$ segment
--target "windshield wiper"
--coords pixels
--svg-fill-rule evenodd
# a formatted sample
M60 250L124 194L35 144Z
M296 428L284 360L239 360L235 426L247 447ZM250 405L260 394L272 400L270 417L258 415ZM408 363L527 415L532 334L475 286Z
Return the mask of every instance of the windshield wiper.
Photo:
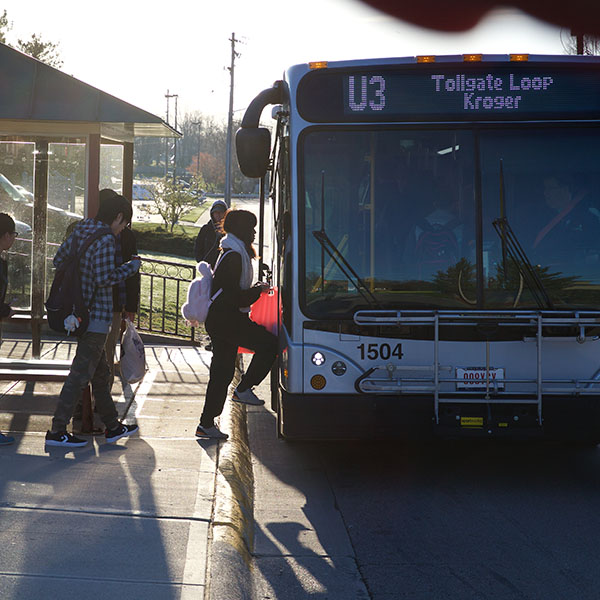
M526 254L509 224L507 218L503 217L493 221L493 225L502 242L503 247L515 264L519 272L526 284L529 288L539 308L553 310L554 306L550 297L541 279L529 260Z
M312 234L350 283L355 286L357 290L366 301L371 305L379 306L379 303L373 294L364 282L345 258L332 242L323 229L319 231L313 231Z
M322 248L329 256L350 283L355 286L357 290L370 305L381 306L364 282L327 235L325 228L325 207L324 203L325 187L325 172L321 172L321 230L312 232L314 237L318 241ZM325 267L322 255L321 266L321 284L324 285L325 277Z
M529 260L517 237L510 226L506 215L505 192L505 187L503 167L503 160L500 158L500 167L499 171L500 175L500 218L493 221L493 225L500 238L502 247L502 265L505 285L508 277L507 260L507 253L515 264L522 278L529 288L539 308L544 308L555 309L549 295L541 279Z

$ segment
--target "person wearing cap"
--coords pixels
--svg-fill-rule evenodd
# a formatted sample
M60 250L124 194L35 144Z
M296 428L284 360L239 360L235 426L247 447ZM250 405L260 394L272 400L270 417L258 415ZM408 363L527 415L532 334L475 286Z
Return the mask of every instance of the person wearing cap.
M228 208L226 203L219 199L213 202L210 211L210 220L200 230L195 241L194 250L194 257L197 262L205 261L210 264L211 268L214 268L219 252L219 243L224 234L222 227L223 219Z

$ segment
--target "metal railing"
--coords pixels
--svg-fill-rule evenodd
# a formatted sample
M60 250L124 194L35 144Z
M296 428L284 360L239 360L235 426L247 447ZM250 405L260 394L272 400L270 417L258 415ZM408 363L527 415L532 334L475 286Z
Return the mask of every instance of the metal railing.
M356 387L360 392L381 393L421 393L434 395L435 421L439 424L439 408L442 403L486 403L497 404L514 402L514 391L508 388L518 383L519 403L537 404L538 420L542 424L542 395L597 395L600 382L600 369L589 379L572 379L542 378L543 350L545 340L555 340L556 331L561 329L570 332L560 339L581 343L598 340L596 335L589 336L586 329L597 330L600 325L600 311L466 311L462 312L449 310L427 311L362 310L355 313L354 322L359 325L385 325L389 326L422 325L433 327L432 363L423 367L398 366L385 364L374 366L357 379ZM523 342L531 341L536 344L535 362L531 378L510 378L506 376L492 380L490 361L490 342L486 340L485 389L474 392L462 390L451 391L448 386L463 382L458 377L444 376L443 372L452 373L453 367L440 364L440 326L451 327L475 326L486 322L495 323L499 328L508 327L521 329Z
M136 327L141 331L189 339L194 342L200 342L205 332L203 328L190 328L181 315L181 306L186 300L188 285L196 275L196 264L190 264L143 258L140 270L140 303L136 320ZM24 313L29 313L31 290L31 251L25 253L21 248L8 251L9 258L11 298L15 298L15 308ZM47 288L43 295L47 295L52 279L52 257L60 244L48 242L48 246L52 248L47 259ZM32 242L28 239L16 238L19 241Z
M185 302L188 286L195 276L196 272L196 265L168 261L143 258L140 270L140 303L136 323L138 330L151 333L186 338L196 343L204 332L188 325L181 315L181 306Z

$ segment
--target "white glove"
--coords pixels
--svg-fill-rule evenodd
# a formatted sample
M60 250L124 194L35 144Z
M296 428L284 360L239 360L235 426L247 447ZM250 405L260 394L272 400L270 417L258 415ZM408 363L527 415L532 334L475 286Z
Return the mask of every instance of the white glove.
M72 314L65 318L64 323L64 327L67 332L67 333L71 333L75 331L79 326L79 322L75 315Z

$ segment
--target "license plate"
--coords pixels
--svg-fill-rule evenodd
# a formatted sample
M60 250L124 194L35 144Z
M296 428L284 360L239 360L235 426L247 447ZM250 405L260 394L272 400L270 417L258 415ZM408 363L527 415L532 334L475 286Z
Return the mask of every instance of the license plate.
M476 428L478 429L483 427L483 417L461 417L460 420L461 427L466 428L472 428L470 429Z
M456 390L479 389L486 389L486 371L485 367L470 367L460 368L456 368L456 377L457 381L456 386ZM504 368L489 368L489 382L490 388L504 389L504 382L495 383L495 381L504 379Z

